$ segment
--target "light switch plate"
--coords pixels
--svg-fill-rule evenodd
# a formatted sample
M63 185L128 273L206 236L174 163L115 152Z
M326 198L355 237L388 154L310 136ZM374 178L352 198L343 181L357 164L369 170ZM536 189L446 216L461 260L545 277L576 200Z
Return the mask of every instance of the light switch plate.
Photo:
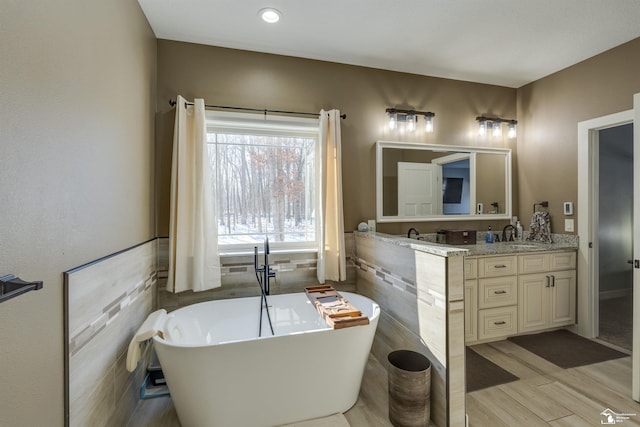
M574 220L572 219L565 219L565 232L574 232Z

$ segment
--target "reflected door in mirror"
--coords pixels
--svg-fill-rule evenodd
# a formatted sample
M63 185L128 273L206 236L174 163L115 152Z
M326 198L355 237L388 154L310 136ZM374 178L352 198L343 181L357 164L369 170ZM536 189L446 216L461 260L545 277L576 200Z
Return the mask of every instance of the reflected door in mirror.
M419 217L441 213L440 202L440 194L439 181L437 173L437 169L434 165L427 163L398 162L398 215L408 217Z

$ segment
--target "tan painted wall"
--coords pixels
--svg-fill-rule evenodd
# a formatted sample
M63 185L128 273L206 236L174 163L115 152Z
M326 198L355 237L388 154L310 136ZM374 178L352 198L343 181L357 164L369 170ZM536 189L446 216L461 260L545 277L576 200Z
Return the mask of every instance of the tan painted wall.
M62 426L64 422L63 271L153 237L153 160L156 40L137 3L129 0L93 2L69 0L63 2L2 0L0 10L0 186L0 275L12 273L25 279L44 280L44 289L0 303L0 426Z
M400 140L399 136L387 130L385 109L389 107L408 108L435 112L435 132L431 134L420 133L404 140L431 143L515 148L515 142L506 139L477 142L477 123L474 118L481 114L515 118L516 94L515 89L324 62L168 41L158 40L158 234L167 236L171 141L174 114L167 101L180 94L188 99L203 98L208 104L314 112L322 109L339 108L348 118L342 121L343 185L345 230L354 230L360 221L375 218L375 140ZM472 225L460 223L423 223L417 225L421 232L446 227L467 228ZM378 230L393 233L405 233L411 224L386 224L378 226ZM485 229L487 224L483 222L479 229Z
M564 232L564 217L562 207L564 201L574 201L574 213L577 208L577 152L577 122L599 117L633 108L633 94L640 92L640 38L599 55L518 89L518 173L519 191L518 202L522 212L523 226L528 229L533 204L548 199L553 232ZM576 231L579 217L574 214Z

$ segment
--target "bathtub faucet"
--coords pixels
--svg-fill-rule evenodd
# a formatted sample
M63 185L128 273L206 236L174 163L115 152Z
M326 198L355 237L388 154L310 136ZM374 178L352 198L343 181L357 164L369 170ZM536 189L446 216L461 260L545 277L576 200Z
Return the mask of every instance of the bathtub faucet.
M258 267L258 249L256 245L254 248L254 268L261 293L259 329L259 337L262 333L262 314L263 308L266 312L268 321L272 335L274 335L274 331L269 312L269 308L267 300L267 296L270 292L270 279L275 277L276 273L269 265L268 259L269 249L268 236L265 240L264 249L264 264L260 267Z
M266 295L270 295L270 279L275 278L276 272L269 266L268 257L270 252L269 247L268 237L266 237L264 245L264 264L260 267L258 267L258 252L257 245L254 249L254 268L257 275L259 275L258 280L260 286L262 291Z

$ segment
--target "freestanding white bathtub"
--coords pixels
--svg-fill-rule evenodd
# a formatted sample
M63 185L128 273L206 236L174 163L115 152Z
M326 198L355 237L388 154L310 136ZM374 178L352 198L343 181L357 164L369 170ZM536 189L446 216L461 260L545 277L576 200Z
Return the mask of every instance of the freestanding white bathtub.
M204 302L181 308L169 314L163 328L164 338L154 336L154 345L167 382L176 411L183 427L259 427L276 426L347 411L357 400L362 378L381 310L374 301L354 293L340 292L347 300L369 317L371 324L335 330L328 327L303 293L268 296L275 336L271 336L266 315L263 311L262 336L258 337L260 298L254 297Z

